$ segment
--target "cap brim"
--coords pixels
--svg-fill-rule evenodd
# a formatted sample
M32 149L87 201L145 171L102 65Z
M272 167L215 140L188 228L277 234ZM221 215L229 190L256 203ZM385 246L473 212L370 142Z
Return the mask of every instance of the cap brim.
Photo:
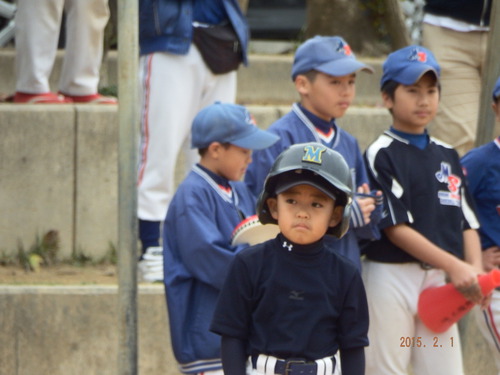
M404 85L413 85L422 78L422 76L431 71L435 76L438 81L439 79L439 75L435 69L431 65L417 64L409 66L400 73L398 79L395 80Z
M336 196L333 192L318 184L309 179L299 180L290 181L286 183L280 184L276 187L276 192L275 190L276 195L280 194L284 192L293 187L300 185L309 185L314 187L322 192L334 200L336 200Z
M334 76L343 76L351 74L362 70L370 73L374 72L373 68L352 58L342 58L320 65L314 69L323 73Z
M253 150L257 150L264 149L274 144L279 140L279 136L275 134L255 128L256 130L247 135L234 141L230 141L231 144L244 148Z

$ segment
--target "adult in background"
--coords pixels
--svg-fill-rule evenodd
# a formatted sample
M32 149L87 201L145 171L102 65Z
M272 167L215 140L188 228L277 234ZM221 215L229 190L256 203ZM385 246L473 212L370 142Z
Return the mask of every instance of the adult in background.
M481 85L481 77L486 57L490 15L492 0L426 0L423 23L423 39L422 44L433 52L442 68L440 81L442 86L439 111L430 129L432 135L450 144L462 155L469 150L474 147L475 141L480 101Z
M174 192L174 178L177 155L184 142L188 140L192 121L199 110L217 101L234 103L236 95L236 70L241 62L247 64L247 47L249 39L249 30L244 16L236 0L141 0L139 4L140 80L142 92L141 135L138 178L138 204L139 236L142 246L142 253L139 269L144 281L157 281L163 279L162 262L162 249L160 245L160 226L166 215L167 209ZM186 163L190 166L199 159L195 152L186 152Z
M46 103L54 104L75 102L76 103L117 104L116 98L103 96L98 93L99 74L102 60L104 31L110 15L108 4L108 0L18 0L15 21L16 67L17 71L16 92L12 100L16 103L41 104ZM59 85L59 92L51 92L49 84L49 78L52 71L56 56L63 13L66 17L66 41L65 50Z

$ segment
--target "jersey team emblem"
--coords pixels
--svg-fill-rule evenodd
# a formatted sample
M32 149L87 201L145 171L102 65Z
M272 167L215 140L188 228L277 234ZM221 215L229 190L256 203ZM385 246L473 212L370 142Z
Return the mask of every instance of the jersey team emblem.
M438 197L442 205L447 205L460 207L461 202L460 189L462 182L461 178L458 176L453 174L451 170L451 164L443 162L441 164L441 169L435 173L435 176L439 182L447 184L448 191L442 190L438 191Z

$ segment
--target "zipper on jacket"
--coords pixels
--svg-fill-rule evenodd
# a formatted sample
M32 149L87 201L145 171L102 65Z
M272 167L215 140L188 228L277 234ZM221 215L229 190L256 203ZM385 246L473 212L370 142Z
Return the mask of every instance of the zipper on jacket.
M154 0L152 5L153 7L154 26L156 31L157 35L161 35L161 32L159 18L159 8L158 1L156 0Z
M483 6L480 19L480 26L483 27L485 23L485 17L486 11L488 7L488 4L489 0L483 0Z

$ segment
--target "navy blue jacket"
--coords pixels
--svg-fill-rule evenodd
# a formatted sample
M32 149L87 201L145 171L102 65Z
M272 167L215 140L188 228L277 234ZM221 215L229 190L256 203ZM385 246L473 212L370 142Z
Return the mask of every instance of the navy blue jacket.
M220 357L220 337L208 330L215 305L230 264L237 253L248 245L231 246L231 234L241 220L241 215L247 217L255 214L255 199L242 181L230 181L231 191L220 187L218 183L210 175L197 165L190 172L178 188L169 207L164 225L163 238L164 280L169 318L171 341L175 357L182 373L198 373L222 368Z
M167 52L180 55L187 55L193 36L193 11L195 0L140 0L139 7L139 34L140 54L143 55L158 52ZM236 0L224 0L223 3L229 19L240 41L243 52L243 64L248 65L247 50L249 39L249 29L245 18Z
M423 10L427 13L439 16L449 17L461 21L480 26L488 26L489 24L492 0L427 0Z

